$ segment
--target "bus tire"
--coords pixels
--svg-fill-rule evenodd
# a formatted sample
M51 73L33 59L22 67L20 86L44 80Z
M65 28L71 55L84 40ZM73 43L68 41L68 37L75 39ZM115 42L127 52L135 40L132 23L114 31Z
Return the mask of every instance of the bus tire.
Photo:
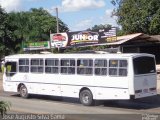
M29 96L28 91L26 86L22 84L20 87L19 92L21 97L24 98L28 98Z
M88 90L84 90L80 92L80 101L83 105L87 106L91 106L95 103L94 102L92 93Z

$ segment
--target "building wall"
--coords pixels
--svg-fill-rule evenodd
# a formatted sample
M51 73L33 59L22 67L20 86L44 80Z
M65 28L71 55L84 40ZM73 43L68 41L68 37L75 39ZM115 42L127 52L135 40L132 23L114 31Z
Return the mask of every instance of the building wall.
M150 45L144 46L146 45L142 46L136 46L136 45L131 47L127 46L123 46L122 48L122 52L125 53L145 53L154 54L156 57L156 63L159 64L160 64L160 44L156 44L158 45Z
M140 52L139 47L122 47L122 52L125 53L139 53Z
M160 64L160 45L155 45L153 46L141 46L140 49L140 53L147 53L154 54L156 57L156 63L159 64Z

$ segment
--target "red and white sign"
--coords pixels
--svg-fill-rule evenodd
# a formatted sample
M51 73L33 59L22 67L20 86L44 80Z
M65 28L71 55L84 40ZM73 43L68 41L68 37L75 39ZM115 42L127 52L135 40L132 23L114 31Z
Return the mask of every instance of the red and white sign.
M54 34L50 34L51 42L51 47L54 48L66 47L68 43L68 37L67 33L56 33Z

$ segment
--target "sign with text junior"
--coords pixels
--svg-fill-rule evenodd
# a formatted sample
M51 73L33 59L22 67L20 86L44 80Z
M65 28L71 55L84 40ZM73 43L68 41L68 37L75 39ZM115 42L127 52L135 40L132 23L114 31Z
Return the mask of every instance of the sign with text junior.
M78 31L74 32L60 33L50 34L51 44L51 46L52 48L69 47L86 46L94 44L110 42L114 42L112 41L113 37L115 42L116 40L116 28L113 28L109 29L105 29L94 31ZM108 40L110 37L110 41Z
M99 36L98 32L85 31L82 31L78 32L71 32L70 35L71 38L69 42L69 45L74 46L74 45L77 46L82 45L83 46L91 44L95 44L98 43L99 37Z

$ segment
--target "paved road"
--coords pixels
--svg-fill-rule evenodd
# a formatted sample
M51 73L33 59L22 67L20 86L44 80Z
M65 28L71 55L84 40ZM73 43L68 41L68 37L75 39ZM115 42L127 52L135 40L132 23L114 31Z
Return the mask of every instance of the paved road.
M146 117L150 116L152 117L156 117L156 119L154 120L160 120L160 115L158 117L156 116L151 116L154 115L160 114L160 107L160 103L155 102L157 98L160 99L160 95L156 96L156 98L154 97L149 98L150 103L147 101L144 102L143 100L135 101L121 101L102 103L101 102L97 103L97 106L92 107L88 107L81 105L77 99L65 98L62 99L64 100L59 100L61 99L57 97L43 96L33 96L32 95L30 99L24 99L20 97L15 93L10 93L4 92L0 89L0 100L10 101L12 105L11 110L10 108L9 114L13 113L15 114L19 113L32 114L36 114L41 115L46 114L53 115L58 114L62 115L61 117L65 118L65 120L69 119L70 120L98 120L96 119L103 120L111 120L109 119L116 120L142 120L142 117ZM0 88L2 88L2 84L0 84ZM50 119L54 116L50 117ZM40 117L42 116L37 116Z
M38 115L44 114L48 114L52 115L57 114L64 115L70 120L82 120L82 118L85 120L98 120L96 119L102 120L108 118L106 119L119 120L129 120L127 119L134 120L141 120L143 115L147 114L146 113L150 115L156 114L157 115L160 111L160 106L156 105L152 105L141 103L124 101L114 102L109 102L105 104L100 104L96 106L91 107L87 107L80 104L79 104L78 100L77 100L66 98L62 101L57 98L53 97L45 96L33 96L29 99L25 99L21 98L17 95L12 93L13 94L7 93L3 93L0 97L1 100L10 101L12 104L11 111L10 109L9 113L19 113L36 114L40 114ZM159 120L160 120L160 115L158 119Z

